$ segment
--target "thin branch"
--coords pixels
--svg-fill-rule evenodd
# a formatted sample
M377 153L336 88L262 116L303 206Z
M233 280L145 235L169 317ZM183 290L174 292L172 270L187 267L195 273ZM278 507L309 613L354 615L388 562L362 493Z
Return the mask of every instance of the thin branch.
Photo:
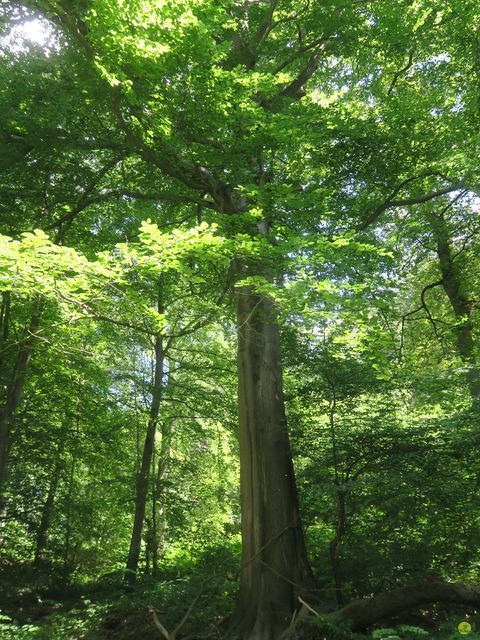
M417 313L422 310L424 310L428 319L432 325L436 339L439 339L438 331L436 325L436 321L432 316L426 304L425 296L427 291L443 284L443 279L426 285L422 290L420 296L421 302L421 306L403 315L401 322L401 328L399 352L399 360L402 360L403 349L404 345L405 323L409 317Z
M86 199L84 198L69 212L59 218L54 222L44 228L46 231L60 226L64 223L72 221L76 216L91 205L97 204L113 198L125 197L143 201L164 202L174 202L180 204L195 204L203 206L207 208L216 210L216 206L214 202L190 196L165 192L156 192L148 193L125 189L112 189Z
M417 204L421 204L464 188L464 185L458 183L437 191L433 191L419 196L398 200L391 199L401 188L397 187L385 202L375 208L373 212L361 223L355 227L356 232L363 231L376 221L383 212L391 208L396 208L409 206ZM408 181L403 181L402 188L406 183ZM409 181L413 181L412 177Z
M67 296L57 289L54 289L55 293L61 298L67 302L76 305L86 314L76 318L76 320L83 319L93 319L136 331L145 335L152 336L156 332L127 321L118 320L109 316L105 316L98 313L87 304L83 302Z
M465 251L470 240L478 235L478 231L474 230L464 237L462 243L461 248L453 254L452 255L452 261L454 261L460 255Z
M438 332L437 327L435 321L432 316L426 302L425 296L427 291L433 288L438 286L443 285L443 279L436 282L430 284L424 287L421 293L421 299L422 305L433 328L434 333L436 338L438 339Z
M203 145L212 147L221 151L225 152L226 150L225 146L221 143L213 139L204 137L197 134L192 133L183 133L184 137L193 142Z
M402 74L406 72L412 67L413 63L413 58L416 50L416 46L414 45L409 52L409 56L407 64L402 68L394 73L393 79L387 92L390 96L398 80Z
M443 216L450 208L454 206L455 203L465 195L469 192L465 189L464 189L458 194L440 211L438 215Z
M49 230L61 227L64 223L73 221L75 217L90 205L95 198L89 198L90 195L101 180L120 162L122 158L114 158L105 164L91 179L83 191L78 202L71 211L60 217L50 224L43 228L45 230Z
M253 556L243 563L236 573L237 578L241 574L242 570L252 562L273 542L279 538L288 530L294 527L296 523L296 518L294 518L291 523L287 525L276 534L269 539Z
M280 23L280 21L274 22L273 18L277 4L277 0L270 0L269 5L265 19L261 22L253 39L252 44L255 50L265 41L272 29Z
M200 598L203 594L206 585L203 585L200 592L198 594L193 600L184 616L177 626L175 628L172 634L174 638L176 635L186 623L194 607Z

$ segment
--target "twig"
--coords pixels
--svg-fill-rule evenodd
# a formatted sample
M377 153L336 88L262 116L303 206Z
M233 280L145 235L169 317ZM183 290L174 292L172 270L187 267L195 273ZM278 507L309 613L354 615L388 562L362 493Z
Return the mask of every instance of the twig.
M390 96L400 76L411 68L413 64L413 57L416 50L415 44L409 52L409 56L407 64L402 68L394 73L393 79L387 92Z

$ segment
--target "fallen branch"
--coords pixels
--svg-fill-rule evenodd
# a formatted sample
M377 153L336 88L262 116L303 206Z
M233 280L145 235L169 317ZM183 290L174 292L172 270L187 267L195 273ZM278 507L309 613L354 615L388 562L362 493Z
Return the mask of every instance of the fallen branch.
M373 623L401 612L425 604L439 602L447 602L471 606L480 606L480 586L458 583L448 583L436 581L430 583L403 587L367 598L357 599L352 601L344 607L326 616L327 621L333 623L347 623L353 631L365 629Z

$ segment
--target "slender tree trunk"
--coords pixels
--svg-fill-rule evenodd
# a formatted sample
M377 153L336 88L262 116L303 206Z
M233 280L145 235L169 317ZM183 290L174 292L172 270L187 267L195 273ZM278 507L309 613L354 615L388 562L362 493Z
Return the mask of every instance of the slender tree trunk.
M46 547L49 528L55 499L62 468L62 462L61 457L64 447L64 441L62 440L57 449L57 455L54 469L51 476L46 499L42 511L41 519L37 533L36 540L36 546L34 558L34 566L38 567L42 564L44 553Z
M74 450L72 457L69 476L68 479L68 487L66 499L65 512L66 525L65 526L65 535L63 557L63 572L66 576L70 571L72 567L72 555L71 551L72 547L72 509L75 475L77 459L77 452Z
M242 562L239 591L229 633L231 637L253 640L274 640L287 625L297 604L297 594L306 586L312 586L312 576L307 557L299 511L295 480L284 407L279 329L273 304L269 299L245 287L236 290L238 338L238 401L240 440L242 531Z
M11 297L9 291L2 292L2 302L0 308L0 370L2 369L4 357L5 348L8 340L10 324Z
M160 405L163 389L163 376L164 356L163 341L161 336L157 336L155 340L155 347L154 351L155 363L154 380L148 425L143 450L142 460L140 470L137 476L134 520L125 575L125 585L131 589L135 584L141 547L142 534L145 517L149 479ZM161 306L159 301L159 310L161 313Z
M442 279L442 284L455 316L457 323L455 330L457 350L467 368L466 377L471 397L475 401L480 399L480 369L475 351L473 318L474 302L469 297L465 289L461 271L453 256L449 230L443 213L435 213L432 222L432 227L436 243L436 247Z
M326 376L329 385L332 393L329 412L329 420L330 434L332 449L332 458L334 473L334 477L335 497L337 509L337 519L334 539L330 541L330 556L335 587L336 600L339 605L344 605L343 589L339 557L339 550L346 527L346 512L345 508L346 500L346 492L342 487L345 483L345 479L340 468L336 436L335 419L337 402L336 397L336 391L334 383Z
M152 566L152 575L154 575L153 565L154 559L155 534L157 523L156 485L156 454L155 435L152 454L150 474L150 483L151 487L150 491L151 495L151 518L145 517L144 523L145 531L145 574L150 575L150 566Z
M5 506L5 485L9 446L11 428L19 405L21 400L23 390L27 376L28 367L31 359L35 340L35 334L38 328L43 309L43 305L37 305L35 310L31 317L30 322L23 341L18 353L15 364L13 373L7 389L5 402L0 411L0 514L3 514Z
M153 527L155 523L153 516L152 519L146 518L144 522L145 536L145 574L149 576L150 572L151 558L153 558L154 535L153 531Z
M163 555L165 543L166 519L166 506L167 494L166 483L168 476L172 431L171 421L166 421L162 426L162 437L156 478L155 482L154 503L155 522L154 523L154 539L152 563L153 567L153 575L156 575L158 571L158 561Z
M156 544L157 516L157 491L156 472L157 468L156 461L156 448L154 442L153 456L152 454L151 477L151 498L152 502L151 506L152 510L150 529L147 533L146 550L146 556L147 560L146 573L150 573L149 564L150 556L152 563L152 576L156 574L157 570L157 559L155 550Z
M346 525L346 513L345 509L346 493L338 487L336 487L337 517L337 521L335 535L330 544L330 555L335 586L336 600L339 605L343 605L345 601L343 594L343 584L340 565L339 552L341 542L345 533Z
M72 451L71 463L68 478L67 493L65 507L65 535L63 561L63 570L65 577L72 570L73 566L72 539L72 521L74 497L74 486L79 450L75 445ZM81 393L82 387L82 381L80 377L75 381L75 377L72 375L72 385L76 383L77 387L74 442L76 443L80 436L80 428L82 416L81 411L82 397Z

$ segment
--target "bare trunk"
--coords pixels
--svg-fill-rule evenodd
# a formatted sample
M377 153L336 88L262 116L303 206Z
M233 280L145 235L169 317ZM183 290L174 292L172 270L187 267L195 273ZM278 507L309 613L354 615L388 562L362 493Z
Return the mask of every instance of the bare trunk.
M236 295L238 334L238 402L240 437L242 533L242 565L240 575L240 586L235 609L231 622L230 637L254 640L273 640L286 628L297 604L297 595L306 585L311 586L312 578L305 547L299 512L295 480L284 407L279 329L273 304L269 299L245 287L237 290Z
M480 400L480 370L475 352L473 318L474 303L465 290L461 272L452 253L449 229L442 213L436 213L432 222L432 227L436 242L443 287L448 298L457 322L456 330L456 340L458 352L467 367L466 377L470 393L473 400Z
M150 574L151 560L153 553L154 538L153 529L155 525L155 521L153 515L151 521L147 516L144 523L145 535L145 574L148 575Z
M155 340L155 369L149 420L143 450L141 467L137 477L134 520L125 575L125 585L130 588L135 585L141 548L142 533L144 524L148 491L148 487L159 411L163 388L163 372L164 358L163 341L161 336L157 336Z

